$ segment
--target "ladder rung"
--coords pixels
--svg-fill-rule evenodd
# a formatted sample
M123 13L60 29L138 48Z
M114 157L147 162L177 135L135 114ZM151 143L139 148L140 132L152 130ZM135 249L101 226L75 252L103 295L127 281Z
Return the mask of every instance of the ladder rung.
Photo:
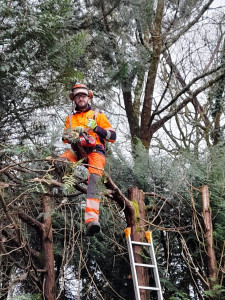
M152 243L147 243L141 242L131 241L132 244L146 246L150 246L151 244Z
M144 289L149 290L157 291L160 289L156 287L139 286L137 287L140 289Z
M154 268L157 266L150 264L145 264L139 263L135 263L135 266L145 267L150 268Z

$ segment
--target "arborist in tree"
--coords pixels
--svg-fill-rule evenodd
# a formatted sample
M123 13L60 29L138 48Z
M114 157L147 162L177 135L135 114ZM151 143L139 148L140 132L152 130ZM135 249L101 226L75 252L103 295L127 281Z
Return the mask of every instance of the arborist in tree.
M60 159L70 162L76 162L81 159L88 164L88 171L89 171L85 213L86 235L91 236L100 231L99 216L100 192L100 183L105 164L106 142L115 142L116 138L116 134L105 114L101 112L96 111L91 108L90 101L94 94L83 84L77 84L72 87L72 92L69 96L75 105L76 112L66 117L63 138L63 142L71 145L72 150L68 149L60 156Z

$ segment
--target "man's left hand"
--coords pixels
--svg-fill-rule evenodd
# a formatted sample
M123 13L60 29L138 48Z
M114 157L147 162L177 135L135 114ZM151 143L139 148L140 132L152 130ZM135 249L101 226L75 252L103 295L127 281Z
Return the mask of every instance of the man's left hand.
M93 130L95 129L97 125L96 120L93 119L89 119L87 124L86 125L87 127Z

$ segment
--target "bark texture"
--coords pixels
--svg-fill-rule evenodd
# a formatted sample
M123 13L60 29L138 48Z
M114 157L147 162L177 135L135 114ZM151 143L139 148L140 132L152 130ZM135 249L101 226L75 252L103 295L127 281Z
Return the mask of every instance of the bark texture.
M211 214L210 203L208 185L207 187L206 185L202 187L202 203L203 217L205 229L204 227L205 232L206 244L206 245L208 257L208 262L207 260L208 268L208 274L210 279L216 280L216 260L215 251L213 245L213 231Z
M55 282L54 261L53 236L52 229L52 219L51 212L52 208L51 203L51 198L45 195L42 199L42 204L44 217L43 218L44 229L42 235L42 246L43 252L44 268L46 271L43 281L43 291L45 299L51 300L55 300L56 299L55 288Z

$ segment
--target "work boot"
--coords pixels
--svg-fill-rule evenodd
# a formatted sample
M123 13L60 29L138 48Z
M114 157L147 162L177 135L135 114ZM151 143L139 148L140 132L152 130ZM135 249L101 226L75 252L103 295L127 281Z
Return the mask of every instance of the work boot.
M86 235L88 236L92 236L100 231L100 226L99 222L95 221L91 221L87 223L86 226Z

